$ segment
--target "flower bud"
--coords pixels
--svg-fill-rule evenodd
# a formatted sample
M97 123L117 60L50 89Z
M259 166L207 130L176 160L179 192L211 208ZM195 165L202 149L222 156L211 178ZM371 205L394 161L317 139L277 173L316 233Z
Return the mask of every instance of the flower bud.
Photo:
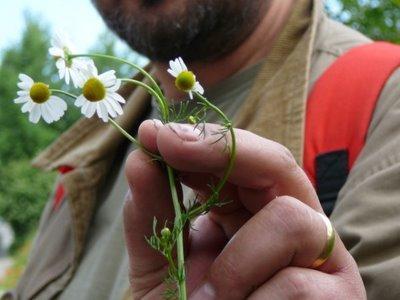
M161 236L163 240L166 240L170 238L171 234L171 232L169 228L168 227L164 227L161 231Z

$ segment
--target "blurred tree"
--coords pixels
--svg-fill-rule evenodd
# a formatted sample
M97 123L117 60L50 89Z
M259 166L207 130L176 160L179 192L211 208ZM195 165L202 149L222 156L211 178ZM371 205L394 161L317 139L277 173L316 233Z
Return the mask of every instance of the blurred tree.
M326 7L329 14L334 18L354 28L375 40L384 40L396 43L400 43L400 0L335 0L333 1L327 1Z
M16 238L14 249L23 243L25 239L35 228L42 210L49 196L56 174L49 174L33 169L28 161L49 144L81 116L78 109L71 107L63 118L59 122L49 125L42 121L34 125L29 122L26 114L21 114L20 107L12 102L16 97L18 77L18 73L26 73L36 81L48 82L53 88L61 88L65 90L71 90L58 77L55 65L48 54L48 49L50 45L50 35L47 25L42 22L39 17L26 13L26 24L20 40L3 51L0 63L0 191L0 216L12 225ZM98 41L91 51L99 53L123 57L137 62L138 56L128 50L122 51L118 49L115 37L110 33L105 32L100 36ZM123 65L111 63L101 59L97 59L96 64L101 72L110 69L115 69L120 77L132 76L133 71Z
M27 236L35 230L40 216L49 194L54 183L54 174L50 173L41 172L31 167L29 160L14 160L2 166L3 172L1 176L0 187L0 215L10 224L14 231L15 235L15 240L12 247L13 251L23 244Z
M29 163L29 159L35 155L39 150L49 144L59 134L59 130L66 129L78 115L74 116L70 115L60 123L50 126L42 122L34 126L28 121L27 116L20 112L20 107L12 102L16 97L18 74L22 72L30 75L34 80L48 82L57 87L61 86L51 80L54 69L53 64L46 64L48 57L47 53L49 45L49 35L45 25L40 24L37 17L26 14L26 26L19 42L4 50L0 67L0 165L0 216L11 224L16 234L16 247L21 243L29 232L33 230L49 193L54 180L53 175L44 174L32 168Z

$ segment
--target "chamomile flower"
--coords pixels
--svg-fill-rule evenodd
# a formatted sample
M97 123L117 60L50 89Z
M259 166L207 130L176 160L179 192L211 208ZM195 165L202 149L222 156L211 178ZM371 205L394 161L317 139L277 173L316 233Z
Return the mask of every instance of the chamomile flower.
M124 114L120 103L125 103L125 100L117 92L121 84L120 80L116 78L114 69L99 75L96 68L93 64L85 75L85 79L82 85L82 94L75 100L75 105L81 108L81 112L88 118L92 117L95 113L105 122L107 122L110 115L113 119L118 115Z
M51 123L60 119L64 114L67 109L67 105L64 100L52 94L49 86L41 82L34 82L32 78L24 74L20 74L19 77L20 81L17 86L21 89L17 92L18 96L13 102L17 104L23 104L21 110L24 113L29 112L29 120L33 123L37 123L41 117L48 123Z
M58 31L55 35L51 42L53 46L49 50L50 55L56 59L56 66L58 70L60 79L65 79L65 83L69 84L71 80L74 86L74 87L78 87L82 82L84 80L82 72L88 69L88 65L94 65L93 60L86 58L69 58L69 55L77 53L76 52L75 48L70 39L64 34Z
M191 100L193 98L193 92L196 92L200 94L204 94L204 89L198 81L196 81L196 77L193 72L189 71L187 67L181 57L179 57L174 60L171 60L169 63L170 68L166 71L175 77L175 86L180 90L189 94Z

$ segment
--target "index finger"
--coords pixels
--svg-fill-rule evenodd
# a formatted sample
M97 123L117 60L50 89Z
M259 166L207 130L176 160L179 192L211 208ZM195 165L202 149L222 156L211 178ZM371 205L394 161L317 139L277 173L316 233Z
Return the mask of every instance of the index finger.
M242 188L257 190L275 189L277 196L287 195L297 198L318 211L322 211L315 190L304 172L296 162L288 149L277 143L241 129L235 129L237 152L235 166L228 181ZM165 125L148 121L140 126L139 137L145 147L149 147L153 151L158 151L169 165L178 170L186 172L210 173L220 177L228 165L229 154L226 150L226 143L230 143L230 135L226 135L227 140L218 138L214 133L219 130L220 126L206 123L203 136L194 126L174 123Z

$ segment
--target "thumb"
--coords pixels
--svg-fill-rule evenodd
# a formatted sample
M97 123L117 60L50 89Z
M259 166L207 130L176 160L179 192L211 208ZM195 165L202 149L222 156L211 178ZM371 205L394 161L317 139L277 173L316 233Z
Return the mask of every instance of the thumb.
M135 298L150 293L149 289L160 285L163 281L166 274L159 270L168 266L165 258L148 244L145 237L150 238L153 233L153 221L156 216L159 225L157 229L158 233L167 221L171 225L174 219L174 215L169 188L166 177L158 163L154 161L142 151L138 150L131 153L128 158L125 166L125 170L130 189L124 208L124 225L125 237L130 263L130 272L132 288Z

